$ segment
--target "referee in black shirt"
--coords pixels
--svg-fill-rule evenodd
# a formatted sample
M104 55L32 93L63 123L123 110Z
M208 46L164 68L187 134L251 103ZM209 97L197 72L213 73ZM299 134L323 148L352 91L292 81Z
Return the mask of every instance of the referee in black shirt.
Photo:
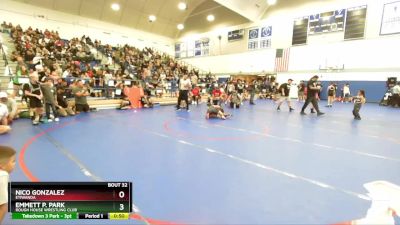
M324 113L319 110L318 103L316 96L319 91L321 88L322 87L317 85L318 80L319 76L315 75L308 81L307 88L307 97L305 102L303 106L300 114L302 115L306 115L306 113L304 111L311 102L314 108L317 112L317 115L320 116L324 114Z

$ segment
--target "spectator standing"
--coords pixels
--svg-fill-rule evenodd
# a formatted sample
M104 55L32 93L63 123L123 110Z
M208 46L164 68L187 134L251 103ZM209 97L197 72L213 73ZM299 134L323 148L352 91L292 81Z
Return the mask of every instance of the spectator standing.
M351 96L350 87L349 83L346 83L343 88L343 100L341 101L346 103L351 101L350 98Z
M50 78L46 78L45 83L41 85L41 89L43 94L43 98L45 106L45 111L47 119L47 122L52 122L53 120L57 122L59 121L57 109L56 111L56 102L55 98L56 94L56 88L54 87L53 80ZM51 116L50 113L50 108L52 111L54 116Z
M256 82L254 79L253 83L252 81L248 87L248 91L250 94L250 105L255 105L254 100L256 92Z
M42 98L43 98L42 92L40 86L38 75L36 72L35 72L30 75L30 79L29 83L25 84L23 87L24 95L28 97L29 101L29 107L31 111L32 109L33 115L33 119L32 124L34 125L38 125L40 121L43 110Z
M76 114L79 114L81 112L88 112L90 108L87 102L87 96L91 95L90 94L86 87L85 88L84 84L82 80L78 80L76 84L74 88L73 86L72 93L74 94L75 98L75 108Z
M335 102L336 91L336 87L334 83L332 82L331 82L327 89L328 101L327 107L332 107L333 105L334 100Z

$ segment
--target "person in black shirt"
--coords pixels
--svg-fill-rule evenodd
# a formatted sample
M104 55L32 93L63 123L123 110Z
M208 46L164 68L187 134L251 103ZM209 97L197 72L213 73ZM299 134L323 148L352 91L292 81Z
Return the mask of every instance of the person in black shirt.
M67 97L66 88L65 88L61 85L59 85L57 89L57 97L56 95L57 102L56 100L57 113L62 116L65 117L69 115L73 116L75 113L72 109L72 105L67 101Z
M239 95L242 97L242 94L243 96L245 86L243 81L239 79L237 81L236 90L237 90Z
M327 89L328 101L328 103L326 107L332 107L333 103L335 99L336 93L336 87L334 83L332 82L331 82Z
M280 111L280 107L283 102L286 101L288 105L289 109L290 112L294 110L291 106L290 97L289 99L290 87L291 85L293 80L292 79L288 79L288 82L286 83L281 84L278 90L281 95L281 97L278 101L278 104L277 111Z
M34 111L33 125L38 125L40 120L40 118L43 112L43 106L42 102L43 96L41 91L40 84L38 81L38 75L35 71L34 73L30 75L30 82L24 85L23 88L24 95L28 97L29 101L29 109Z
M313 107L317 112L317 115L320 116L324 114L319 109L317 99L317 95L321 87L317 85L319 76L315 75L308 81L307 88L307 97L305 102L303 106L301 111L301 115L306 115L306 113L304 111L309 104L312 103Z

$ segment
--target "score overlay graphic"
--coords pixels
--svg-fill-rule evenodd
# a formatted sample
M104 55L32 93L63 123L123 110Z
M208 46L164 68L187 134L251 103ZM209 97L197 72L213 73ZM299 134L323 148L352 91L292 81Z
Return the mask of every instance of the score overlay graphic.
M12 219L129 219L129 212L132 212L132 182L34 182L13 182L9 184L9 210L12 215Z

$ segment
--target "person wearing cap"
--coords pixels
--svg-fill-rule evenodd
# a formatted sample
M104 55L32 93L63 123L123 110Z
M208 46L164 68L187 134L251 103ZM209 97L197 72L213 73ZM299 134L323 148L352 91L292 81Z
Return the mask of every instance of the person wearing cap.
M290 113L291 112L294 110L291 106L290 97L289 99L290 88L293 81L292 79L288 79L288 82L286 83L281 84L278 89L278 90L281 95L281 96L277 103L278 104L277 111L280 111L280 107L284 101L286 101L288 105L289 109Z
M45 107L45 111L47 119L47 122L52 122L53 120L57 122L59 121L58 115L58 111L56 109L56 88L54 87L53 80L52 78L46 78L44 83L41 86L41 90L43 94L43 99ZM53 116L50 115L50 109L52 110L53 114Z
M24 95L28 97L29 101L29 107L31 111L32 109L33 115L33 119L32 124L34 125L38 125L40 121L43 110L42 98L43 98L42 92L40 86L38 74L36 72L32 72L34 73L30 74L30 79L29 83L25 84L23 88Z
M0 103L1 103L7 106L8 112L8 124L11 124L13 120L17 118L18 116L18 108L17 104L15 100L11 98L8 98L8 96L6 92L0 92Z
M307 86L307 97L305 102L303 106L300 114L302 115L306 115L306 113L304 111L311 102L313 106L313 108L317 111L317 115L320 116L324 114L324 113L319 110L318 104L317 97L316 98L318 92L321 88L321 87L317 85L319 76L315 75L308 81Z

